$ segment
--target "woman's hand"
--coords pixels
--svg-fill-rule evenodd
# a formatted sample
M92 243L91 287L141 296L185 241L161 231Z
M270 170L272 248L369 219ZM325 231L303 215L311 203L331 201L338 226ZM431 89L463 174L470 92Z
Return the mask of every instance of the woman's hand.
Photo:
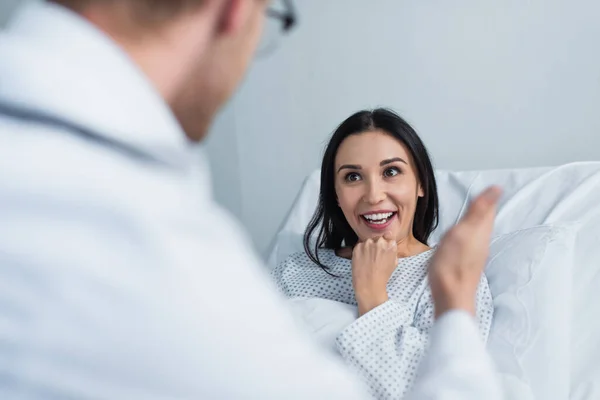
M359 317L387 301L388 297L386 286L392 274L396 268L398 260L397 251L397 244L390 233L386 233L383 237L372 239L359 243L354 247L352 255L352 275L355 294L358 305Z

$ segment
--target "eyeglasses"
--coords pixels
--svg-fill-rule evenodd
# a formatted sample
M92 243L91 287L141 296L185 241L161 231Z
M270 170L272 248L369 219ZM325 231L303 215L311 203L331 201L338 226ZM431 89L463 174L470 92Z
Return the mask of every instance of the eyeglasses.
M256 57L263 58L273 53L279 47L279 43L282 36L288 34L297 24L298 19L292 0L275 0L276 4L269 7L266 12L267 20L263 30L261 39L257 48Z
M284 11L272 8L272 7L267 9L267 16L274 19L279 20L281 24L281 28L282 32L287 33L292 30L297 23L297 15L294 7L291 0L282 0Z

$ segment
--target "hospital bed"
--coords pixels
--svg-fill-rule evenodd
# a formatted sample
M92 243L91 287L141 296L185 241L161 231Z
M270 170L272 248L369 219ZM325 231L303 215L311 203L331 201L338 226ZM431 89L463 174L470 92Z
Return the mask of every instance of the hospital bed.
M471 198L490 184L499 184L505 189L499 206L486 273L494 299L495 315L487 347L497 366L499 378L509 399L566 399L577 400L600 399L600 162L566 164L561 167L460 172L436 171L441 208L439 228L432 235L430 245L438 242L442 234L463 215ZM277 234L268 256L268 265L272 268L292 252L303 251L302 236L315 207L319 189L319 170L307 178Z

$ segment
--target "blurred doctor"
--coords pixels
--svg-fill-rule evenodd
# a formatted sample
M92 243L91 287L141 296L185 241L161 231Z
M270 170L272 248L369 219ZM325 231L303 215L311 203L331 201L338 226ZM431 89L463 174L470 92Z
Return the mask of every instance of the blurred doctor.
M268 2L264 0L57 0L31 3L20 10L0 40L0 399L360 399L365 394L357 379L335 361L324 356L293 328L293 323L261 269L260 262L238 224L212 201L207 168L196 144L204 139L214 117L239 83L258 43ZM475 291L487 254L498 191L492 188L475 202L466 218L445 237L430 270L438 318L431 337L431 346L412 399L493 399L499 396L493 372L472 317Z

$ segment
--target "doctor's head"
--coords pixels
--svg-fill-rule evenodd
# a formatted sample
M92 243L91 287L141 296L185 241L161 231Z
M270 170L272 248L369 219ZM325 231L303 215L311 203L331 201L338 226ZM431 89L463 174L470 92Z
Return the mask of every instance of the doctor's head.
M419 243L426 244L438 221L438 198L433 166L425 146L413 128L397 114L385 109L377 109L373 111L361 111L349 117L335 131L328 144L322 161L320 194L317 210L305 234L305 247L309 255L313 254L309 240L315 231L319 230L317 247L339 249L343 244L352 247L359 241L381 236L386 232L392 232L397 242L406 244Z
M247 69L259 42L264 21L270 1L266 0L49 0L77 12L105 33L126 51L146 75L170 105L190 139L197 141L203 139L215 115L237 88Z

